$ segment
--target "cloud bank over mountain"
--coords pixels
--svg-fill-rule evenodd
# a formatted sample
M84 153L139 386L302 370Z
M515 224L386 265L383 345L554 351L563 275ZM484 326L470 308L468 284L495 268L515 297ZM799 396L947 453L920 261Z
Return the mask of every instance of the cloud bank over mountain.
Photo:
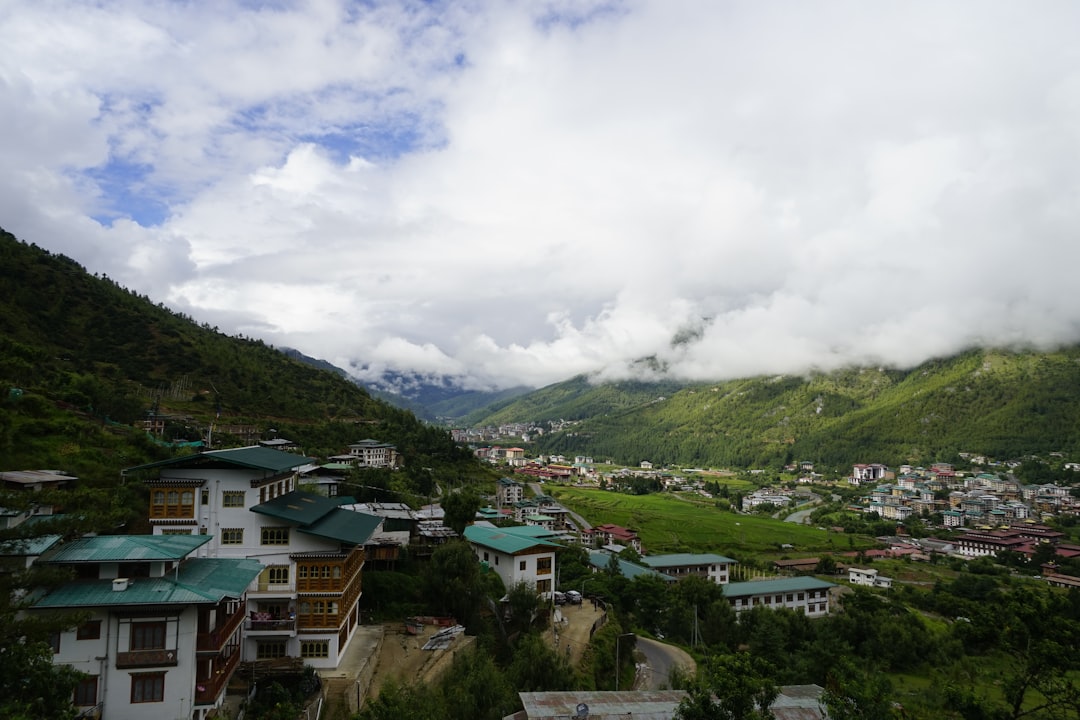
M1073 38L1080 10L1074 3L914 2L891 6L851 2L775 3L724 2L358 3L327 1L313 3L13 2L0 6L0 226L204 322L317 356L372 378L386 371L451 378L472 389L551 383L585 371L613 380L661 365L671 377L706 380L866 363L908 366L973 345L1052 346L1080 341L1080 307L1073 281L1080 260L1080 53Z

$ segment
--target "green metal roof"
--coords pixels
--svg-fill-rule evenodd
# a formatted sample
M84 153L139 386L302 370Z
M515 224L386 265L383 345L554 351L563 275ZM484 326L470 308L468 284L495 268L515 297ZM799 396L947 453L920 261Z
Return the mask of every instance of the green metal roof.
M251 511L288 522L303 525L309 525L316 522L338 507L338 501L321 495L300 491L293 491L251 507Z
M655 570L620 558L609 553L597 550L588 550L590 565L599 570L607 570L611 557L616 557L621 574L629 580L641 576L652 576L657 577L667 582L677 582L676 578L666 575Z
M130 535L126 536L101 536L80 538L59 547L43 561L51 563L86 563L172 561L181 560L198 548L212 540L210 535Z
M465 539L472 543L493 549L511 555L540 546L559 547L557 543L533 537L510 533L500 528L490 528L478 525L471 525L466 527L464 533Z
M731 558L710 553L697 554L687 553L675 553L666 555L648 556L642 556L641 561L652 568L662 568L712 564L733 564L738 562Z
M249 468L275 472L282 472L295 469L304 465L315 463L314 459L261 446L247 447L208 451L169 459L125 469L124 473L142 470L170 466L182 466L195 467L208 464L223 463Z
M61 535L47 535L35 537L12 539L0 542L0 556L16 557L39 556L61 539Z
M313 524L308 526L299 528L300 532L341 542L354 545L362 545L368 541L383 519L379 517L359 512L335 508L335 509Z
M294 491L250 508L254 512L269 516L298 526L300 532L353 545L362 545L368 541L383 519L369 514L340 509L338 498L330 498L302 491Z
M550 538L559 535L559 532L536 525L527 525L523 526L515 526L500 528L504 533L517 536L531 538Z
M746 582L730 583L721 586L726 598L745 597L757 595L828 589L836 586L835 584L812 577L790 577Z
M115 591L111 579L80 581L66 584L48 593L34 604L33 608L57 608L150 605L185 605L218 602L226 597L239 598L251 582L263 569L262 563L252 559L193 558L181 564L177 573L162 577L130 579L126 590Z

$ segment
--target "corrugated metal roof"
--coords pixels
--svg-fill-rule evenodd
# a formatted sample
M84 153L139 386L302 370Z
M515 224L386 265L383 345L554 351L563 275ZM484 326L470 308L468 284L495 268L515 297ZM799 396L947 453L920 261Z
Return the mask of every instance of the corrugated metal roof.
M710 553L695 554L689 553L676 553L667 555L647 556L641 558L643 563L651 567L678 567L694 565L737 563L734 559Z
M0 556L18 557L37 556L42 554L60 540L61 535L42 536L7 540L0 543Z
M299 528L300 532L353 545L362 545L367 542L383 520L383 518L358 512L336 508L311 525Z
M828 589L836 586L835 584L812 577L792 577L744 582L730 583L721 586L725 597L742 597L762 594L794 592L812 590Z
M631 717L637 720L671 720L679 703L688 693L680 690L661 691L585 691L518 693L529 720L565 719L576 717L579 704L587 705L588 719L593 720L602 718Z
M558 544L543 539L508 533L499 528L492 528L476 525L471 525L465 528L464 537L470 542L508 554L514 554L540 546L558 547Z
M260 446L244 447L210 451L177 457L166 460L128 468L124 473L167 466L194 467L211 463L222 462L239 466L275 472L282 472L295 469L307 464L316 462L315 459Z
M194 558L183 562L175 576L130 579L126 589L121 591L114 590L111 579L80 581L66 584L50 592L34 604L34 608L101 607L144 605L185 605L218 602L227 597L240 597L254 578L262 571L263 567L257 560L244 559Z
M42 561L54 563L148 562L153 561L181 560L198 548L212 540L210 535L130 535L126 536L101 536L80 538L58 548Z
M254 512L299 525L309 525L315 523L335 509L339 507L337 500L312 493L301 491L293 491L254 506L250 509Z
M676 582L677 579L650 568L622 559L611 553L595 550L588 550L589 561L592 566L600 570L606 570L610 561L611 557L616 557L621 574L629 580L639 576L651 576L659 578L666 582Z

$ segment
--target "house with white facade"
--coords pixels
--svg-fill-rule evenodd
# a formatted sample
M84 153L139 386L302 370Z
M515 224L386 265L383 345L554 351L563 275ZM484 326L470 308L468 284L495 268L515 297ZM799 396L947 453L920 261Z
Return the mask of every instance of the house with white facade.
M852 473L849 479L849 483L853 485L859 485L869 482L876 482L886 479L889 475L888 468L884 465L876 463L870 464L854 464Z
M381 468L395 468L400 466L400 458L395 445L368 438L349 445L349 454L356 459L356 465L360 467Z
M383 519L341 508L335 499L296 490L299 469L311 461L295 454L255 446L200 453L129 469L127 473L158 471L158 476L144 480L150 495L150 521L156 535L206 534L211 539L196 552L201 557L257 559L264 567L247 592L247 618L241 650L245 661L271 660L282 657L299 657L317 669L335 668L351 640L360 619L358 606L365 555L364 545L381 530Z
M851 567L849 570L849 582L854 585L882 588L886 589L891 588L892 582L891 578L879 575L878 570Z
M510 506L524 499L524 484L504 477L499 479L496 489L496 496L497 504L501 507Z
M539 595L546 599L550 599L554 590L555 570L555 549L559 544L535 536L513 533L513 528L498 528L475 524L465 527L464 537L472 547L478 559L499 576L507 589L520 582L524 582L534 587Z
M738 563L734 559L709 553L692 554L688 553L676 553L674 554L645 556L641 558L641 563L666 575L679 579L693 575L705 578L717 584L728 584L732 568Z
M737 613L759 605L771 608L787 608L802 612L810 617L820 617L828 614L830 609L830 590L837 585L811 577L789 577L727 584L722 586L724 595Z
M54 637L54 663L68 665L87 675L77 686L73 703L86 714L116 720L202 720L222 704L227 686L239 662L247 588L263 567L254 559L192 558L193 553L211 541L208 535L89 536L63 545L42 557L40 562L69 570L77 578L46 593L33 604L31 612L80 612L87 618L77 627Z

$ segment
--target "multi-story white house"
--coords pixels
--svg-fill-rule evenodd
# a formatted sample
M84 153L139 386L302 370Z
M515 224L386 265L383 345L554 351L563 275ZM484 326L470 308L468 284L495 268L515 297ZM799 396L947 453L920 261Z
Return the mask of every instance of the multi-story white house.
M773 608L787 608L797 610L811 617L819 617L829 613L831 588L836 587L834 584L811 577L791 577L747 582L729 583L722 586L724 594L737 613L758 605Z
M668 555L646 556L641 558L641 563L666 575L677 578L687 577L693 575L704 577L717 584L724 584L728 583L733 566L738 562L733 559L709 553L701 554L677 553Z
M471 545L478 559L499 575L507 589L521 581L535 587L538 594L549 600L554 589L555 569L555 549L558 544L526 534L513 534L513 528L497 528L474 524L465 528L465 538Z
M524 499L524 487L522 483L504 477L499 479L496 491L497 501L500 507L505 507L510 506Z
M875 463L871 464L857 464L853 466L853 470L848 483L855 485L859 485L866 482L876 482L887 478L889 474L888 468L885 465Z
M71 570L77 578L51 591L36 601L30 612L85 612L86 620L75 629L54 636L54 663L69 665L86 674L76 689L74 704L86 714L116 720L201 720L222 704L228 682L238 665L247 587L263 568L256 560L195 558L190 555L211 540L210 536L91 536L62 545L39 561Z
M393 468L399 466L399 456L395 446L391 444L372 439L365 439L349 445L349 454L357 459L356 464L361 467L384 468Z
M157 535L207 534L211 539L197 551L200 556L255 559L264 566L248 591L242 652L244 660L267 660L283 657L299 657L317 669L336 668L359 623L358 603L365 556L364 546L382 527L382 518L342 509L335 499L296 490L297 470L311 461L294 454L257 446L200 453L133 468L125 472L158 470L158 476L145 481L150 493L150 521Z

